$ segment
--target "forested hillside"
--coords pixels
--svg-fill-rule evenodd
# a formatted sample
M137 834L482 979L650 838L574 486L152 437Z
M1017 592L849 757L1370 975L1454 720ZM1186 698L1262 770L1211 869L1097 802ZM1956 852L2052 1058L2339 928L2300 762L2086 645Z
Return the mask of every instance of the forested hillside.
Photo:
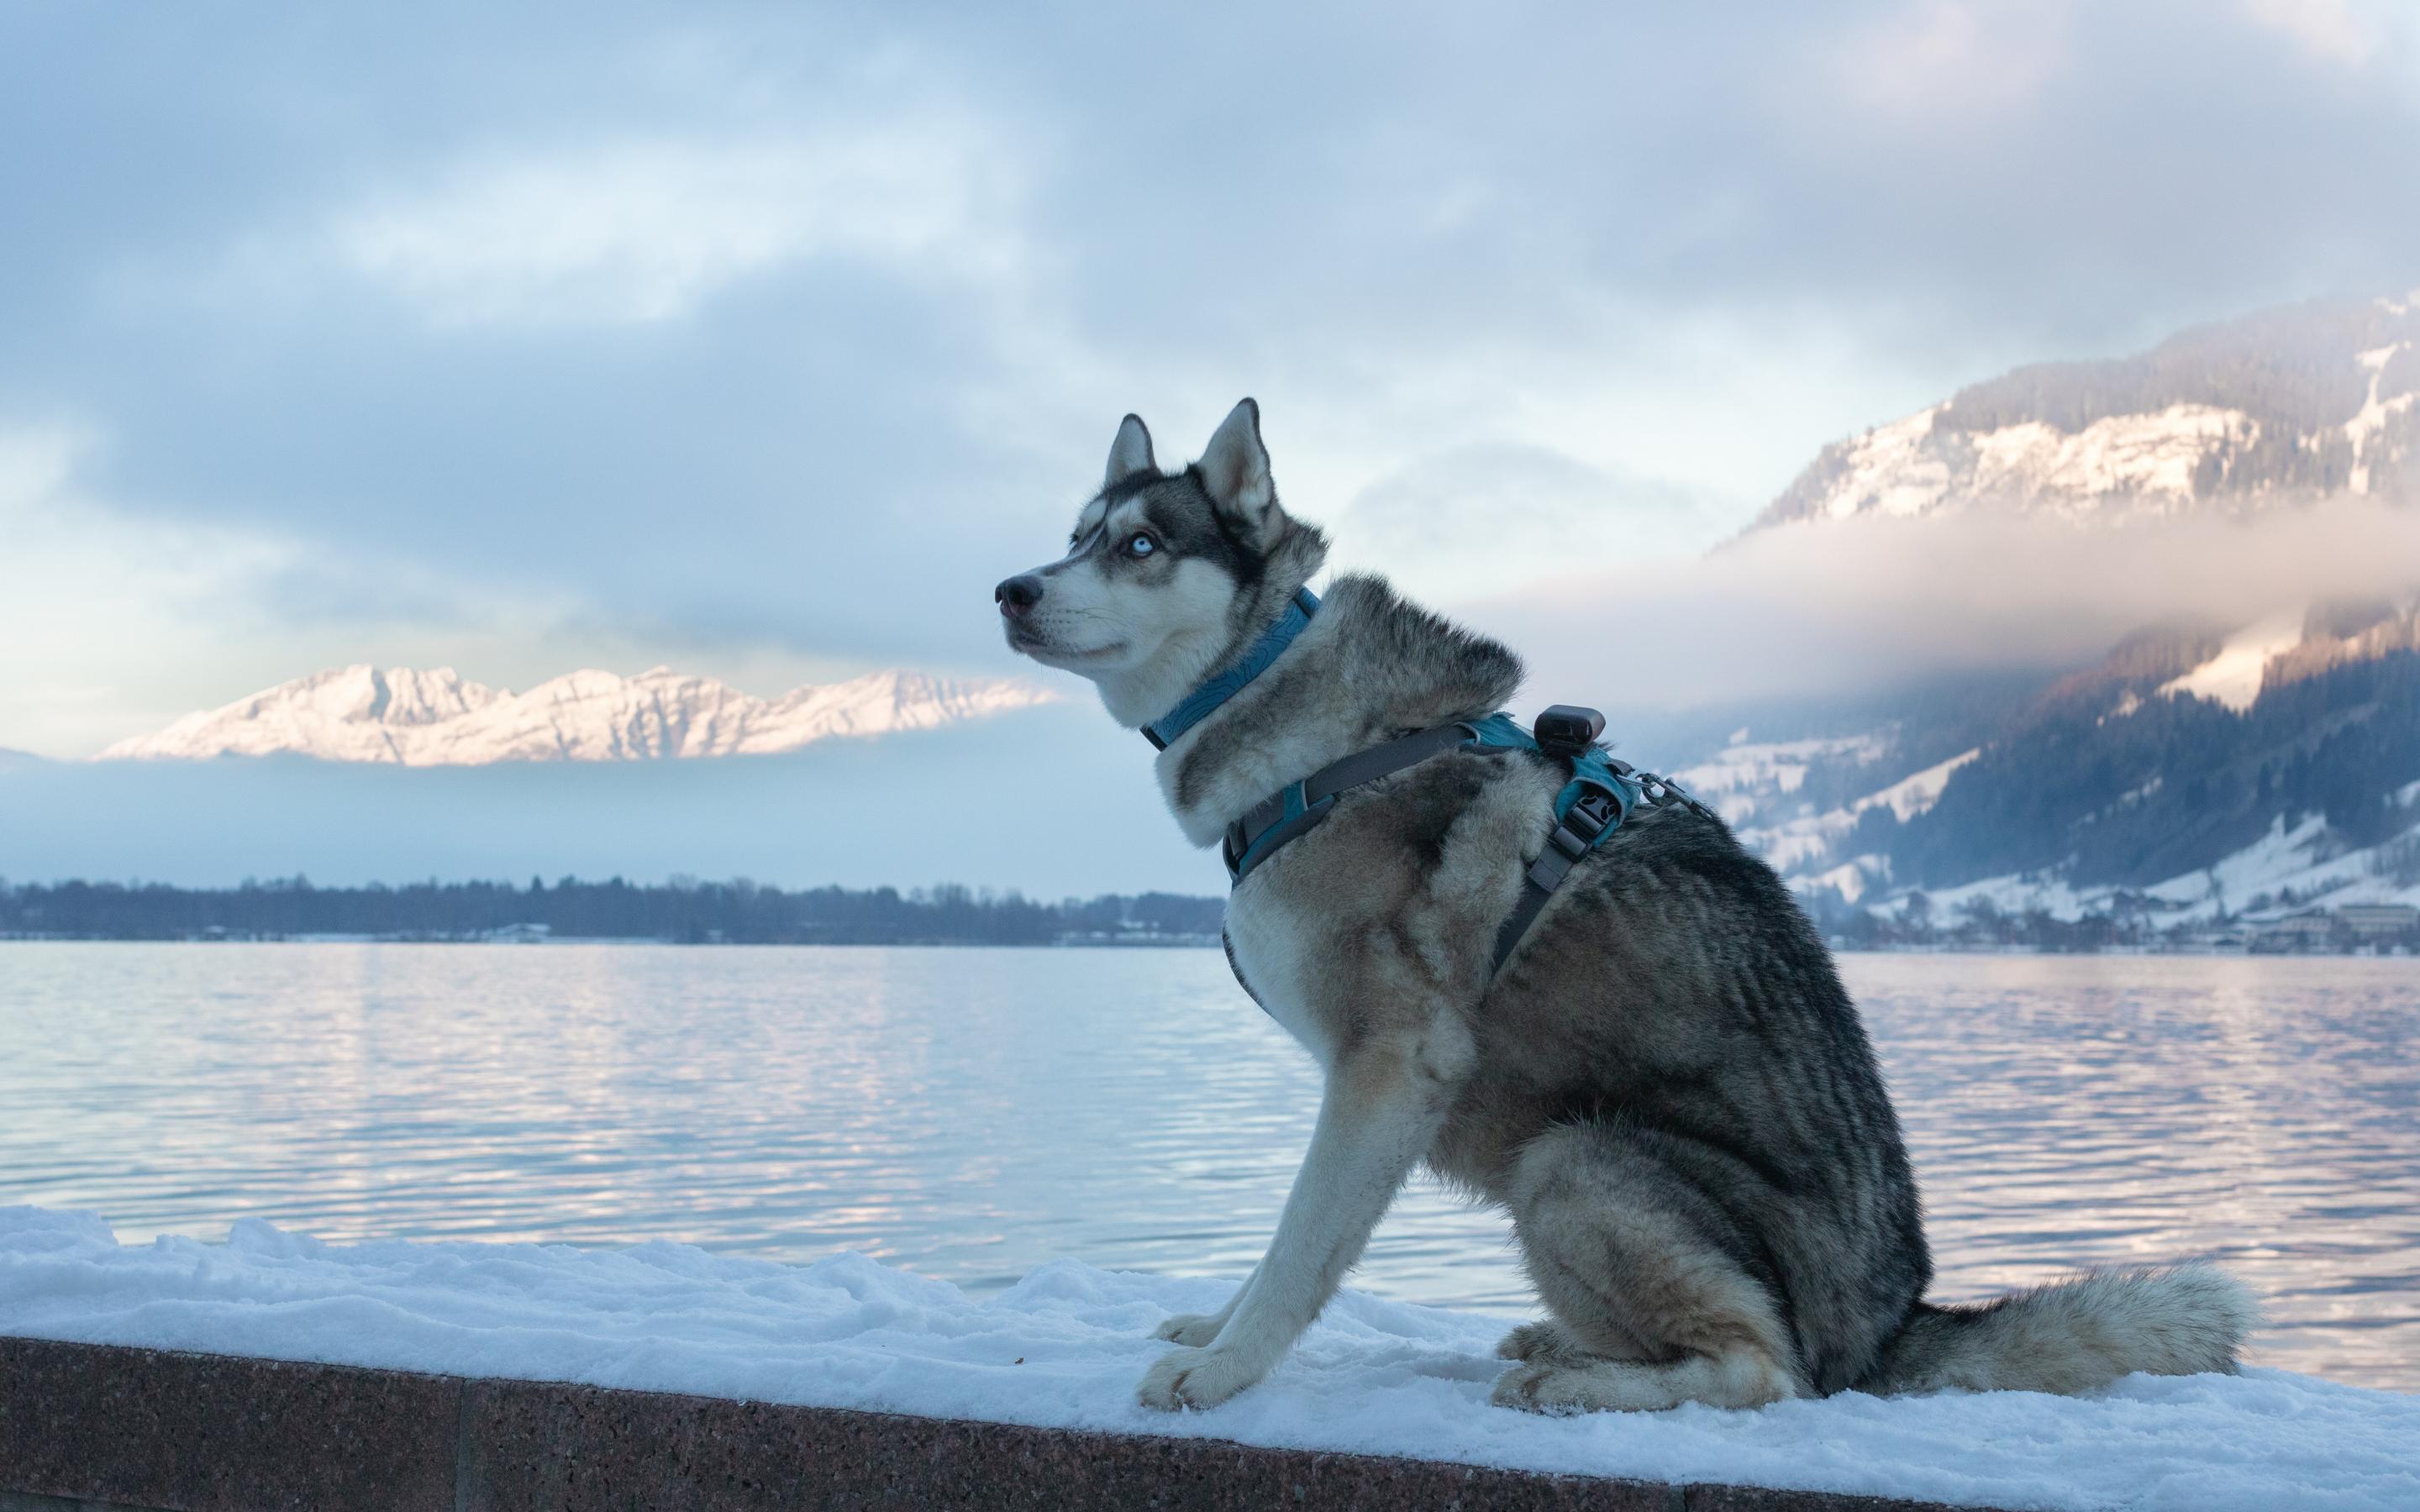
M2397 795L2420 777L2420 653L2403 652L2272 687L2242 714L2202 698L2145 697L2138 688L2102 689L2111 699L2047 698L2024 726L1952 774L1933 806L1902 825L1879 820L1859 839L1888 856L1899 884L1938 887L1989 876L2063 866L2074 885L2146 885L2210 867L2250 845L2282 821L2288 830L2306 815L2324 818L2335 844L2350 849L2377 845L2411 823Z

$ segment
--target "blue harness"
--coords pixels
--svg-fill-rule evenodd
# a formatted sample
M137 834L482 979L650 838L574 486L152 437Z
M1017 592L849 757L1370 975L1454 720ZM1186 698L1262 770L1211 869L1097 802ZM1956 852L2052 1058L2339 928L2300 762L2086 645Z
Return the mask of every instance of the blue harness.
M1143 726L1140 732L1156 749L1163 749L1234 696L1273 664L1309 625L1319 607L1319 599L1306 587L1296 593L1279 620L1258 639L1242 658L1226 671L1210 679L1163 717Z
M1711 818L1711 810L1674 782L1614 758L1598 740L1605 719L1594 710L1558 704L1540 715L1534 732L1525 730L1502 711L1404 735L1321 768L1264 799L1229 826L1221 848L1233 887L1285 845L1306 834L1326 817L1342 794L1409 768L1443 751L1527 752L1564 763L1570 778L1555 796L1548 841L1525 874L1522 898L1499 929L1491 968L1499 970L1575 865L1622 825L1639 805L1678 803ZM1264 672L1308 625L1319 602L1307 589L1297 594L1283 615L1232 669L1214 678L1141 733L1161 750Z

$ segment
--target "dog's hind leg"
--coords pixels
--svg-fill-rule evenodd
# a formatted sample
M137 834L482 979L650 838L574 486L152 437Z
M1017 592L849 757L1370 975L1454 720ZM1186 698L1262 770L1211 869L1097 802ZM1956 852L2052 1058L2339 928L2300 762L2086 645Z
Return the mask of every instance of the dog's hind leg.
M1524 1148L1511 1187L1510 1208L1527 1267L1555 1322L1505 1340L1531 1346L1525 1359L1500 1378L1493 1396L1497 1404L1536 1411L1662 1410L1691 1400L1727 1408L1756 1407L1801 1394L1789 1336L1770 1291L1723 1242L1724 1218L1676 1172L1638 1144L1600 1126L1574 1125L1553 1130Z

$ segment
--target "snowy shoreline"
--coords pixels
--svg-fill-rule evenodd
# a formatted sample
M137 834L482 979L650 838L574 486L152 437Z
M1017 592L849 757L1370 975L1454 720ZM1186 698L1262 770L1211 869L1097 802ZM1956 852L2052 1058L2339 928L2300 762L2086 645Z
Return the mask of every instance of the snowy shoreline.
M459 934L395 933L186 933L172 935L66 933L0 931L0 943L203 945L245 944L299 945L442 945L446 946L667 947L706 949L994 949L1034 950L1097 949L1221 949L1221 938L1216 934L1099 937L1078 935L1036 942L958 939L788 941L784 940L698 940L640 935L527 935L503 932ZM2256 951L2240 945L2197 943L2115 944L2068 949L2036 944L1947 941L1920 943L1858 943L1837 935L1825 941L1835 955L2114 958L2159 957L2280 960L2322 959L2420 959L2403 947Z
M2093 1399L2011 1393L1885 1400L1853 1394L1739 1413L1689 1407L1665 1414L1548 1419L1488 1407L1494 1343L1509 1319L1416 1307L1347 1291L1268 1382L1216 1411L1170 1418L1134 1405L1131 1385L1162 1347L1148 1335L1169 1312L1215 1306L1230 1282L1105 1273L1069 1260L1042 1267L1002 1294L976 1301L953 1287L845 1253L805 1267L726 1257L663 1242L619 1250L452 1242L332 1246L248 1220L222 1245L172 1238L125 1246L92 1214L0 1208L0 1335L493 1378L555 1381L1041 1427L1194 1438L1653 1481L1730 1483L2042 1508L2420 1507L2420 1399L2256 1368L2238 1378L2131 1379Z

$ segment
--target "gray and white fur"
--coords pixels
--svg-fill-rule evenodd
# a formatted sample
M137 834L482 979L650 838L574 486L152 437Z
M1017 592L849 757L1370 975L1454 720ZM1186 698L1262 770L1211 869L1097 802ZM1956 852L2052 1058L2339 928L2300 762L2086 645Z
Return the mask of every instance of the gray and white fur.
M1215 1406L1263 1379L1319 1314L1415 1165L1506 1211L1547 1317L1508 1335L1495 1401L1534 1411L1654 1410L1692 1400L1733 1409L1842 1391L2092 1390L2129 1373L2231 1371L2256 1309L2241 1285L2209 1266L2097 1274L1963 1308L1924 1303L1931 1271L1912 1170L1869 1039L1826 950L1785 886L1715 819L1678 807L1643 809L1576 867L1500 972L1491 976L1492 944L1544 841L1562 772L1544 756L1458 749L1343 795L1325 822L1255 869L1230 898L1225 940L1238 980L1321 1064L1326 1089L1310 1147L1264 1258L1221 1311L1171 1319L1159 1335L1177 1344L1140 1381L1140 1400L1163 1409ZM1067 556L1001 583L997 594L1012 648L1091 679L1119 723L1140 727L1241 656L1324 563L1325 537L1280 506L1252 400L1233 410L1192 467L1164 473L1139 418L1119 426L1103 486L1079 511ZM1403 600L1375 576L1334 581L1312 623L1265 673L1157 756L1156 777L1182 830L1199 846L1284 783L1394 736L1501 708L1522 679L1513 653Z

